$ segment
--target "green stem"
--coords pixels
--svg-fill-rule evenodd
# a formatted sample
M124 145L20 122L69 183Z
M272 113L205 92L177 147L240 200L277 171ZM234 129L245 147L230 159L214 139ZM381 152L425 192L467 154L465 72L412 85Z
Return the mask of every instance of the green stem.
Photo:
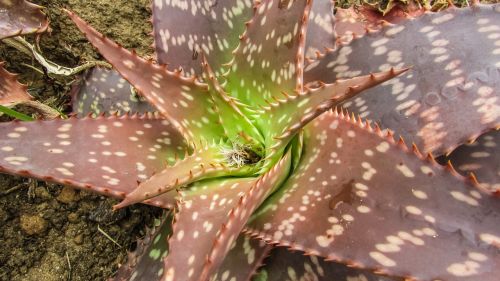
M0 112L17 119L23 121L34 121L35 119L29 116L11 109L7 107L0 105Z

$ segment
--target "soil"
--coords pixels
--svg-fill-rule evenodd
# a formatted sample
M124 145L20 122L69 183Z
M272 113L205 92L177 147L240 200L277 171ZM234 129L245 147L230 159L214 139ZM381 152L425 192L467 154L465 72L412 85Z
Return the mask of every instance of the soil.
M161 210L143 205L138 205L113 213L110 207L118 201L94 194L58 185L25 178L0 174L0 280L16 281L20 280L35 281L72 280L105 280L114 274L120 264L126 263L127 250L133 249L135 240L143 236L147 225L151 225L154 219L160 215ZM60 65L74 67L86 61L102 59L71 22L61 9L65 7L74 11L96 28L128 48L135 49L141 56L151 56L154 51L150 48L152 41L150 36L151 26L148 21L151 16L149 0L96 0L92 1L80 0L34 0L30 1L46 7L45 11L50 19L51 32L40 37L41 49L46 57ZM70 112L68 92L74 77L54 80L22 64L30 65L41 70L41 67L27 56L0 43L0 61L6 61L7 70L20 74L19 80L29 85L29 91L37 100L68 113ZM34 36L27 36L29 41L34 42Z

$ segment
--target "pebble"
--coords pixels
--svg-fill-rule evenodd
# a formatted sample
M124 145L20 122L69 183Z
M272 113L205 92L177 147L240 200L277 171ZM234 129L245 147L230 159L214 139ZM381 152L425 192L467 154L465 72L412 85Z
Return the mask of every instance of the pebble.
M37 186L35 190L35 194L36 198L40 198L44 200L47 200L51 198L51 197L50 193L46 190L46 188L42 186Z
M46 231L48 224L46 220L41 217L37 215L21 215L20 220L20 225L23 232L29 235L38 235L43 233Z
M67 217L69 222L72 223L78 223L79 219L79 218L78 214L73 212L73 213L68 214L68 216Z
M73 239L74 243L77 245L81 245L83 242L83 234L80 234L76 236Z
M72 202L78 201L78 196L76 192L73 188L65 186L61 191L57 197L56 199L60 202L67 204L68 204Z

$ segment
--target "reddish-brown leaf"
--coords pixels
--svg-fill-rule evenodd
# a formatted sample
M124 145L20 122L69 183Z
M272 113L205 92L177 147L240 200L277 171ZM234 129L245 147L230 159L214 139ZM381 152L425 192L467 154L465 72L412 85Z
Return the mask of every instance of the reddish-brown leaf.
M33 33L38 33L45 32L48 26L48 21L45 15L41 10L41 7L24 0L5 0L0 2L0 40L9 37Z
M229 213L217 234L214 242L204 266L200 279L202 281L208 279L211 275L222 263L226 254L241 231L252 213L256 210L273 190L281 185L289 173L291 162L291 153L289 152L270 170L256 181L249 190L239 198L238 202Z
M426 152L434 152L438 154L450 151L458 145L490 128L500 126L500 101L498 88L500 84L500 56L498 52L496 27L500 25L500 4L482 5L461 9L451 9L438 13L427 13L415 19L406 21L398 25L389 25L379 32L365 36L339 48L316 62L309 65L305 74L305 81L313 81L320 80L328 83L340 78L354 77L373 69L373 65L382 69L412 65L414 69L405 75L367 91L345 105L363 117L374 120L404 136L407 141L414 142Z
M159 281L162 276L164 268L163 259L168 255L168 237L172 235L171 217L167 217L159 221L152 229L148 230L146 236L138 241L136 249L129 255L127 264L121 266L113 280L118 281L132 280L137 281ZM260 265L271 249L271 247L263 242L255 239L251 239L245 235L240 235L227 255L223 263L212 280L215 281L248 281Z
M187 189L180 191L182 195L177 207L173 235L169 240L170 252L165 261L164 279L169 280L192 280L205 281L215 273L243 227L248 217L267 193L287 175L290 163L289 155L273 169L259 178L231 178L215 179L197 182Z
M121 266L116 274L112 279L115 281L128 281L132 280L139 281L159 281L161 277L163 269L163 259L168 253L168 238L171 234L171 228L172 218L171 213L165 212L160 220L157 220L151 229L147 229L145 237L138 239L136 249L128 254L127 263Z
M400 278L394 278L379 276L367 270L358 269L334 262L329 262L320 257L312 256L306 256L303 252L295 251L281 247L273 249L270 256L264 260L264 265L259 271L260 275L266 277L258 280L267 281L289 281L300 280L307 281L311 280L318 281L404 281Z
M263 260L268 255L272 248L273 247L262 241L251 239L248 235L240 234L234 243L232 247L225 257L224 260L218 269L216 274L212 277L214 281L224 281L228 280L237 281L249 281L261 265Z
M347 79L338 80L330 84L326 84L322 83L318 88L310 89L308 88L306 92L291 96L287 96L285 100L274 103L264 109L256 119L260 124L262 128L269 128L265 133L267 144L266 148L267 150L266 159L273 159L281 156L284 149L289 142L302 128L321 114L342 102L357 95L363 91L395 77L408 70L409 69L392 69L383 72ZM276 162L270 160L267 164Z
M154 64L139 57L134 53L123 48L111 40L105 37L94 29L72 12L66 11L77 26L87 38L114 67L129 82L179 130L185 138L198 143L200 139L211 141L218 138L223 134L221 126L217 123L218 117L211 108L211 102L207 86L196 81L194 77L188 78L181 76L179 72L169 72L166 67Z
M168 64L174 68L181 68L189 75L202 75L201 54L205 54L210 64L219 76L222 64L227 63L232 57L231 53L239 43L239 37L244 31L246 21L250 20L253 13L253 0L215 0L207 1L195 0L182 2L158 1L153 1L153 23L156 53L158 61L164 64Z
M253 167L246 166L240 167L226 167L227 159L225 155L221 153L221 144L207 144L197 148L189 155L158 172L142 183L134 190L127 195L122 202L114 206L115 209L120 208L147 200L190 184L203 179L227 176L240 176L251 175Z
M132 86L114 70L110 70L102 68L95 68L83 74L80 81L72 88L72 102L73 112L80 117L84 117L91 113L95 115L106 113L110 114L115 113L119 115L127 113L140 113L153 112L156 110L147 102L142 100L142 97L138 95Z
M335 17L335 33L338 41L346 43L350 41L354 38L363 36L368 32L379 30L386 23L400 23L404 21L421 15L425 13L425 9L419 8L413 4L407 5L395 5L390 11L384 15L375 9L367 5L363 5L358 7L353 6L346 9L338 8Z
M16 78L16 75L9 72L3 67L4 63L0 61L0 105L7 106L14 105L21 102L31 100L32 98L27 91L27 86L19 83Z
M384 137L381 132L341 114L328 112L309 125L301 163L290 179L266 201L266 205L250 223L249 231L271 242L275 242L316 255L360 267L374 269L394 276L413 277L419 280L497 280L500 273L500 224L500 201L492 195L469 184L461 177L432 161L424 161L418 157L402 143L397 143L390 137Z
M182 138L172 126L167 121L148 115L143 116L75 119L27 122L18 122L0 123L0 135L4 137L0 141L0 170L7 173L23 175L66 184L120 198L135 189L139 182L147 179L155 172L161 171L166 165L167 161L173 161L175 153L184 153L186 146ZM154 199L149 204L165 207L171 206L173 197L171 193Z
M334 13L333 15L334 0L314 0L309 16L309 20L307 28L307 33L305 47L305 58L316 58L319 53L324 53L327 48L335 48L336 36L334 32L335 20Z
M305 37L310 8L312 4L311 0L299 1L282 1L269 0L258 3L253 18L247 25L247 29L241 38L241 42L235 53L228 72L226 89L231 95L248 105L266 105L266 100L278 96L281 91L289 93L302 89L303 59L303 54L305 46Z
M201 273L218 231L226 220L229 212L237 203L240 197L256 182L256 178L230 179L221 180L219 179L202 182L198 182L185 191L181 191L182 197L182 201L178 204L177 213L175 217L174 232L169 241L170 253L164 260L165 264L163 273L166 280L197 280Z
M470 144L465 144L457 148L448 156L444 158L444 162L450 161L462 175L466 176L470 173L474 174L479 182L481 187L494 191L500 191L500 131L495 130L482 135L474 142Z

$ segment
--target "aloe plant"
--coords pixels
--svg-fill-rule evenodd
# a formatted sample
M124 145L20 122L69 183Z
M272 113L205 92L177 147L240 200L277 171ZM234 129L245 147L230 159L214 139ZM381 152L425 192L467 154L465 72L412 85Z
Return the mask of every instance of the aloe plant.
M451 152L457 146L499 126L499 70L498 35L500 5L475 5L466 9L451 8L440 13L416 12L414 18L394 14L389 23L363 14L350 25L335 25L331 1L223 1L209 2L154 1L153 22L157 62L141 58L101 34L73 13L66 11L76 25L123 78L113 72L96 69L84 77L82 85L73 92L76 113L102 113L99 117L75 117L65 120L0 123L0 171L49 180L123 199L115 208L122 208L140 202L172 210L141 242L115 277L119 280L249 280L258 269L258 280L401 280L405 278L424 280L497 280L499 273L500 236L498 191L487 189L472 175L465 179L449 164L441 167L432 155ZM498 182L498 174L485 173L480 182ZM408 147L402 137L394 140L394 131L415 143ZM342 105L353 109L359 116L335 108ZM362 117L378 120L387 131ZM352 37L354 30L364 33ZM122 115L124 111L142 112Z

